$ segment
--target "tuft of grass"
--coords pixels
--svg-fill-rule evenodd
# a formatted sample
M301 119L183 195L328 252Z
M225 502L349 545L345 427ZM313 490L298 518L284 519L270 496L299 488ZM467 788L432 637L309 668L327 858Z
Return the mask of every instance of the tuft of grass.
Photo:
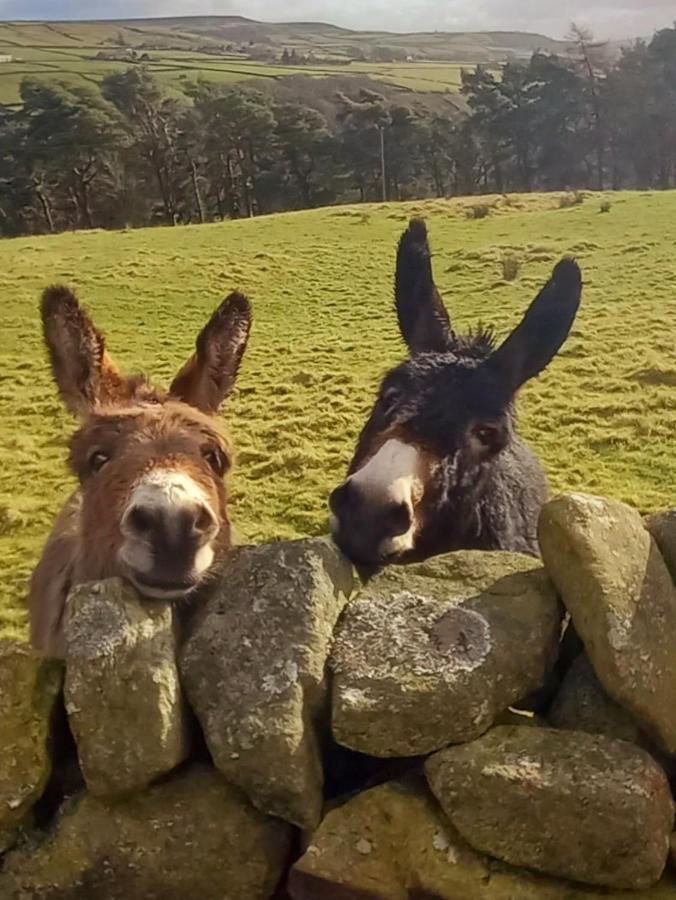
M501 262L502 272L504 281L510 282L517 279L520 269L520 261L518 255L513 252L505 252L502 257Z
M478 220L486 218L490 215L492 205L486 202L482 203L476 203L471 205L466 208L466 218Z
M567 192L559 197L559 209L565 209L572 208L583 204L585 200L585 193L579 190Z
M673 507L676 495L676 421L674 347L676 343L676 193L626 193L613 198L613 214L599 226L600 193L578 208L574 217L559 214L559 194L515 196L476 228L468 228L465 209L471 198L307 211L238 222L132 231L78 233L0 241L0 265L4 287L0 351L0 632L23 632L27 581L59 508L75 485L66 467L67 441L76 424L61 408L43 351L38 311L38 297L45 285L63 280L74 287L108 337L109 349L125 371L145 371L165 386L193 349L195 336L222 297L235 288L248 293L254 307L254 325L237 390L223 414L239 453L231 482L231 515L241 540L256 542L323 533L327 528L327 495L344 475L382 374L406 356L391 302L394 247L411 214L427 217L438 285L459 333L482 322L502 338L514 327L560 257L575 252L583 268L585 291L573 333L549 368L519 393L520 431L540 456L554 492L578 490L619 498L646 512ZM518 280L496 282L496 267L508 252L522 260Z

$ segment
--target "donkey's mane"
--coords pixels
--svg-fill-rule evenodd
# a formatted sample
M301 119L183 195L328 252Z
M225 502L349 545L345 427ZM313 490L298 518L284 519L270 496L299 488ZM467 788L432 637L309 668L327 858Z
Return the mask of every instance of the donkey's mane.
M470 328L466 334L462 335L454 335L452 343L453 350L465 357L482 360L488 356L494 351L496 343L496 336L493 327L480 325L475 329Z

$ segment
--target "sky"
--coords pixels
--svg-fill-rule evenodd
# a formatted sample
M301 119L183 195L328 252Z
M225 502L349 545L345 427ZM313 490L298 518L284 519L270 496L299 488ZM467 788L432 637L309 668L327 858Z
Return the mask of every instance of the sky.
M453 31L478 30L512 30L536 32L555 37L564 37L572 20L591 28L599 39L650 36L656 28L673 26L676 16L676 3L672 0L509 0L415 0L397 3L392 0L0 0L0 19L78 19L210 14L239 15L270 21L320 21L357 29L405 31L444 30Z

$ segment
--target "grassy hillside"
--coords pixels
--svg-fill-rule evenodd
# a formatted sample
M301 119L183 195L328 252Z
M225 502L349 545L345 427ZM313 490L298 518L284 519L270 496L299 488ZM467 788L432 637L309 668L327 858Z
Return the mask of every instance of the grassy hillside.
M187 82L199 79L225 83L248 81L259 87L295 75L317 78L333 76L367 76L392 87L419 92L454 92L460 85L462 65L453 63L417 63L385 64L353 62L344 66L309 65L296 67L275 65L244 60L240 57L224 58L191 51L149 51L146 65L162 84L170 88L179 89ZM95 59L96 48L69 50L30 47L22 49L9 63L0 63L0 103L12 107L20 104L20 84L26 76L48 81L53 80L76 86L88 83L99 83L109 73L128 70L130 62ZM0 42L0 55L6 49Z
M542 36L518 33L390 34L383 32L355 32L328 25L309 23L290 25L265 24L236 17L204 17L97 22L0 22L0 55L11 55L12 61L0 62L0 103L12 105L19 101L19 84L26 75L77 83L101 80L106 74L128 67L129 60L96 58L100 53L122 57L131 51L148 54L147 64L161 80L172 86L199 74L212 80L278 79L298 71L314 77L336 74L369 75L390 85L414 91L452 91L460 84L460 66L503 61L509 56L527 56L535 49L555 50L565 46ZM275 64L284 49L304 55L313 53L317 61L297 68ZM370 62L375 51L387 48L415 62L387 63ZM270 60L259 62L246 57L269 54Z
M555 51L566 45L542 35L519 32L453 32L403 33L356 31L323 23L266 23L235 16L195 16L77 22L0 22L0 41L19 46L96 46L109 43L121 35L129 47L145 47L155 45L167 49L193 49L200 44L206 48L220 49L223 44L240 45L262 44L305 52L311 51L328 56L353 58L360 53L370 54L374 48L387 47L401 48L409 54L430 59L443 59L500 61L508 54L527 56L536 49Z
M392 308L392 264L396 239L412 211L429 216L438 280L459 329L484 321L505 334L516 322L558 257L573 251L583 266L586 285L582 310L570 341L546 374L523 391L520 403L522 431L539 452L555 490L578 489L618 497L646 511L674 505L676 493L676 256L676 193L616 195L609 215L600 215L598 195L573 208L559 208L560 196L546 195L494 200L489 216L479 221L466 217L470 200L331 209L213 225L113 233L92 232L0 242L0 268L4 277L3 323L0 344L0 627L22 628L25 582L56 511L73 486L64 466L64 442L73 425L58 403L43 354L37 312L38 294L47 283L64 280L75 287L109 335L110 348L126 370L143 369L165 383L190 351L194 336L220 298L235 286L249 293L255 306L255 325L238 392L225 415L240 453L233 481L233 517L244 539L259 541L313 534L326 528L326 496L344 473L380 375L403 354ZM504 253L517 252L523 264L518 279L508 284L501 279Z

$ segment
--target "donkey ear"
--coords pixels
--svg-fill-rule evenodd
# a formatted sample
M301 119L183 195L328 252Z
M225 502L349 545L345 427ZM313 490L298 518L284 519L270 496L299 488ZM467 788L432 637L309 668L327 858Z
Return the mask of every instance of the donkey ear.
M447 349L453 337L449 316L433 281L430 252L425 222L420 219L412 219L399 241L396 264L395 285L395 303L401 333L412 355L424 352L442 352Z
M512 333L490 357L485 364L488 371L506 391L512 394L524 383L541 372L558 352L569 334L579 307L582 289L582 278L580 268L573 259L564 258L555 267L551 277L530 306L521 322Z
M51 364L54 377L64 404L73 413L82 416L102 404L112 402L124 387L125 381L106 352L104 337L70 290L62 286L53 286L46 289L42 295L41 308L44 338Z
M251 327L252 313L248 298L238 293L233 293L223 301L197 338L196 351L179 372L171 385L170 394L208 414L214 414L233 389L247 344Z

